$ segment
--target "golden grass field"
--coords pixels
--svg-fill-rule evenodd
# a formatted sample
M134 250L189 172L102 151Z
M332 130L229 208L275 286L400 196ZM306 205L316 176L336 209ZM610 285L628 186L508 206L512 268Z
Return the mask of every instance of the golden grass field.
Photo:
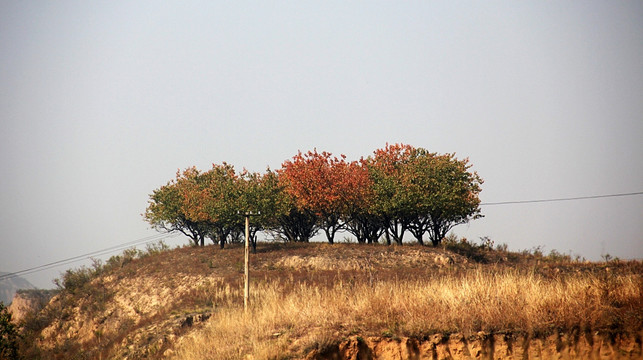
M243 246L233 245L221 250L214 246L153 250L143 254L131 251L102 265L68 272L62 279L63 289L44 310L26 321L23 353L29 358L58 359L301 359L333 349L348 339L387 339L393 342L411 339L421 342L434 337L455 334L464 337L518 334L535 339L544 339L553 334L627 334L635 348L631 354L640 354L643 325L643 261L588 262L555 252L545 256L538 251L508 252L506 248L477 245L460 240L439 247L412 245L400 246L314 243L306 244L262 243L251 257L250 275L251 281L250 305L247 313L243 308Z
M370 282L353 282L341 279L331 286L321 287L304 283L255 282L252 305L247 313L232 301L220 303L220 307L205 327L185 340L174 355L178 359L239 359L250 353L257 359L281 358L288 354L302 354L352 335L376 335L394 337L423 337L436 333L462 332L466 335L481 331L491 333L515 331L546 334L555 330L620 328L636 330L640 325L643 294L643 280L639 273L613 277L608 274L574 273L548 279L530 270L521 271L508 268L490 269L480 267L463 273L441 275L425 279L403 280L390 279ZM229 294L229 299L236 298L238 294Z

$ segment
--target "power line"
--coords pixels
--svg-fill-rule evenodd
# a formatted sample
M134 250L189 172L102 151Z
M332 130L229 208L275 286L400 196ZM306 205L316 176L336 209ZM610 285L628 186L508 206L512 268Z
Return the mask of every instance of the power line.
M20 275L24 275L45 270L59 266L68 264L82 260L88 259L94 256L103 255L112 252L143 244L154 242L172 236L167 236L167 234L157 234L121 244L92 252L45 264L11 273L2 275L0 277L0 281L15 277Z
M0 281L15 277L20 275L24 275L45 270L59 266L90 258L93 256L102 255L114 251L129 247L160 239L161 238L158 233L157 235L149 236L145 238L139 239L103 249L57 261L18 271L6 274L0 276Z
M110 247L61 260L14 272L2 275L0 275L0 281L10 279L21 275L25 275L50 269L56 267L91 258L92 257L102 255L121 250L134 246L155 242L160 240L177 236L178 234L157 234Z
M630 196L643 195L643 192L632 192L634 193L629 193L609 194L605 195L583 196L579 197L559 198L545 199L531 200L511 201L499 202L481 203L480 206L502 205L513 204L539 203L550 202L570 201L579 200L593 199L602 198L619 197Z

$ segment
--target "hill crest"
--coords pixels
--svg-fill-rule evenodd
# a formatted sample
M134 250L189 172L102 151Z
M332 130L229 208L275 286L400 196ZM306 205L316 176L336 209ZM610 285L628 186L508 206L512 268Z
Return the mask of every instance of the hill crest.
M34 341L25 351L29 354L41 353L54 358L81 352L91 358L161 358L167 356L181 356L183 349L189 348L190 340L212 330L212 319L238 312L242 307L243 248L235 245L222 250L212 246L200 248L188 247L170 250L161 246L144 252L129 250L103 264L68 271L60 281L63 291L54 297L47 307L26 322L26 333ZM609 274L615 278L626 277L631 281L641 281L643 266L640 262L588 263L555 260L528 254L519 254L476 247L464 247L452 250L414 245L397 246L342 244L295 244L272 243L260 245L256 254L251 255L251 290L253 313L263 307L276 305L265 303L273 295L274 303L295 301L305 293L331 294L335 292L345 294L347 304L354 300L350 297L375 289L420 287L429 281L445 282L452 278L462 283L522 274L538 281L580 274L590 274L592 279ZM455 327L421 329L422 325L402 324L405 314L396 312L389 316L402 316L392 328L378 319L358 319L366 314L350 315L348 308L345 315L352 318L331 324L332 332L328 336L341 338L348 335L373 336L389 331L392 336L427 336L432 331L440 333L472 332L479 328L489 330L486 324L462 323ZM310 344L319 343L318 336L311 339L294 323L283 328L279 326L266 330L277 337L268 336L266 344L299 357L315 349ZM377 294L371 294L373 304L366 305L378 309ZM315 327L308 334L328 331ZM247 348L248 354L259 353L255 347ZM390 299L390 303L406 303L401 299ZM290 343L287 347L278 342L287 338ZM380 308L387 312L391 304ZM543 330L525 328L520 331ZM332 308L343 305L333 303Z

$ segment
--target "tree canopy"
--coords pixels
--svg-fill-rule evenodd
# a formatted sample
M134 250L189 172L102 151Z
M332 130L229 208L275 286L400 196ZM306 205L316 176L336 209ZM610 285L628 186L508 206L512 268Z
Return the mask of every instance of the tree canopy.
M350 212L358 206L362 206L364 193L370 184L367 173L360 171L357 162L347 162L344 154L338 158L327 152L319 153L315 150L304 154L300 153L291 160L285 161L279 174L287 194L291 196L298 211L309 214L317 220L319 228L323 229L329 242L333 244L336 232L346 228L346 219L350 216Z
M334 243L336 234L342 230L354 235L359 243L375 243L383 236L388 244L395 243L402 244L406 233L411 233L421 245L426 234L433 245L438 245L453 227L481 217L479 195L483 181L471 167L468 159L459 159L453 154L439 154L404 144L387 144L384 148L375 150L371 156L355 161L348 161L344 155L337 157L328 152L309 151L305 153L300 152L291 159L285 161L277 172L267 169L265 173L250 172L246 170L237 173L232 165L226 163L213 165L211 170L202 172L193 167L178 171L174 179L152 192L144 218L155 230L167 232L180 232L191 238L195 245L204 245L204 239L208 238L222 246L243 234L243 213L251 211L259 214L251 219L250 237L256 247L257 233L262 232L286 241L307 242L322 229L329 243Z

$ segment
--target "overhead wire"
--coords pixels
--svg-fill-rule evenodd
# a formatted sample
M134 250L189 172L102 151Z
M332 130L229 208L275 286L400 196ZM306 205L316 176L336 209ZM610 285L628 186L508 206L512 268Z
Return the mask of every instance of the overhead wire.
M559 198L548 199L528 200L513 201L495 202L481 203L480 206L502 205L515 204L541 203L548 202L555 202L566 201L581 200L616 197L621 197L630 196L643 195L643 192L634 192L630 193L623 193L602 195L584 196L577 197Z
M117 245L76 256L29 268L18 271L0 275L0 281L10 279L22 275L26 275L37 272L46 270L60 266L92 258L93 257L103 255L128 248L155 242L169 238L178 236L178 234L157 234L149 236Z

